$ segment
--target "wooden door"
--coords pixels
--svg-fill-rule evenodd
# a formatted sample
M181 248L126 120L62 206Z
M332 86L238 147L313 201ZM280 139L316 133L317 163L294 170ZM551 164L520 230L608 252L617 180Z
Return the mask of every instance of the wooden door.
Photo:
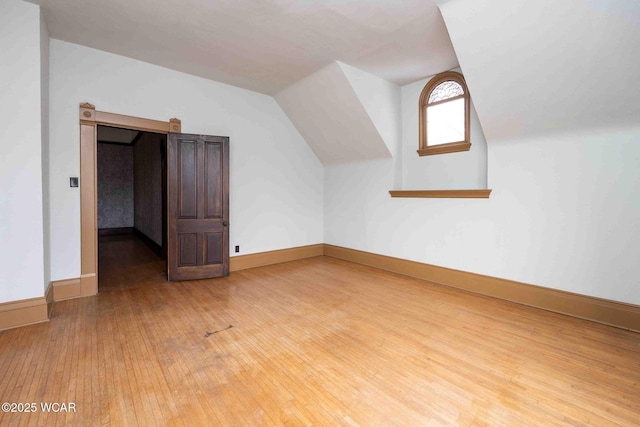
M167 156L168 172L168 277L169 281L189 280L228 276L229 272L228 206L229 176L229 137L170 133Z

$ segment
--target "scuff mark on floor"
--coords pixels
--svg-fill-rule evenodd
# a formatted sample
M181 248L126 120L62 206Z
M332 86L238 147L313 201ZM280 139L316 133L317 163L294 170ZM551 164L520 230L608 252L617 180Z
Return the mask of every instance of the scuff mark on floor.
M204 336L206 338L207 338L212 335L218 333L232 328L233 326L234 325L229 325L229 326L223 329L212 332L206 332Z

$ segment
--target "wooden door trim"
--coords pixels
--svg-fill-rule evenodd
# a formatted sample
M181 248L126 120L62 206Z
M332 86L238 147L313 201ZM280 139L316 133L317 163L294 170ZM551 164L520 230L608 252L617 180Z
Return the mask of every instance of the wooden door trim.
M98 290L97 211L97 126L100 125L152 132L164 134L181 132L181 123L180 119L172 118L166 122L106 112L96 111L94 104L82 103L79 110L80 128L80 194L81 216L81 257L80 296L88 296L97 294Z

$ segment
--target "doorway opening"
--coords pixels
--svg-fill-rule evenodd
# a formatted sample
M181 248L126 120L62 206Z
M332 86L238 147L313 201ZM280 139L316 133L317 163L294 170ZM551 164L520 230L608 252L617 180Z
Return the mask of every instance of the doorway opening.
M139 282L142 276L166 276L167 243L166 190L166 134L109 126L97 125L97 216L98 238L98 269L101 273L99 283L100 290L125 287Z
M167 279L171 281L223 277L229 275L229 137L181 133L181 120L173 118L165 122L97 111L93 104L83 103L80 107L80 218L81 243L80 290L74 297L92 296L98 293L98 241L97 128L100 126L163 134L166 142L166 205L163 211L167 212L165 250L167 254Z
M97 177L97 127L101 125L132 130L152 132L166 135L170 133L179 133L181 129L181 121L175 118L165 121L160 121L106 112L97 111L94 105L87 103L81 103L79 107L80 143L80 216L81 245L80 288L76 297L90 296L98 293L98 232Z

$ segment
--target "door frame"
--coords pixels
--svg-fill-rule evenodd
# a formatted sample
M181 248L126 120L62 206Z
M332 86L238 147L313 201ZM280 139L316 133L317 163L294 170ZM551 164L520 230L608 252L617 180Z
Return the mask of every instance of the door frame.
M97 185L97 126L101 125L153 132L161 134L181 133L181 121L175 117L166 122L100 111L96 111L95 106L89 103L81 103L79 110L80 136L80 194L81 226L81 262L80 293L81 297L94 295L98 293L98 268Z

